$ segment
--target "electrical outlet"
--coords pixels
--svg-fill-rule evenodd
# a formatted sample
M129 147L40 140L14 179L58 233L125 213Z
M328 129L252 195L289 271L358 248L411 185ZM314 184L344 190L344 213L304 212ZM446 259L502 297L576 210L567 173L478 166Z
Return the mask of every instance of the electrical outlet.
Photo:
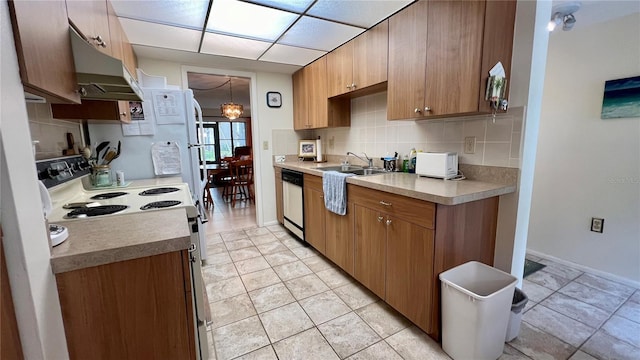
M263 141L263 150L268 150L269 148L269 142L267 141Z
M604 218L598 218L592 217L591 224L591 230L592 232L603 233Z
M275 162L277 163L281 163L285 162L285 156L283 155L276 155L275 158Z
M475 153L476 141L476 137L474 136L468 136L470 137L465 137L464 149L464 153L469 154L473 154Z

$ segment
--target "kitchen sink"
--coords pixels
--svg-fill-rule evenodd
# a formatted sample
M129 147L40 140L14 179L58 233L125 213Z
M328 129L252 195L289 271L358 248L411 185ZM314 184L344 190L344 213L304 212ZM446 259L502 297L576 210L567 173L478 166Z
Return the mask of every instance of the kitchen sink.
M327 171L350 172L357 170L363 170L363 167L359 166L343 165L338 165L340 166L336 166L320 167L316 170Z
M328 171L337 171L343 173L349 173L357 175L372 175L386 173L387 171L383 169L369 168L365 168L358 166L354 166L346 165L344 166L332 166L317 168L317 170Z

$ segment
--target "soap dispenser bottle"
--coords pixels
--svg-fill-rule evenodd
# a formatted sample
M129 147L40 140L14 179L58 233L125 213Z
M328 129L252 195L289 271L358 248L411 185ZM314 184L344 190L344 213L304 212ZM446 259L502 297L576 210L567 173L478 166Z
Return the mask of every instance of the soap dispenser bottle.
M410 173L415 173L416 163L417 152L416 152L415 148L412 148L410 152L409 174Z

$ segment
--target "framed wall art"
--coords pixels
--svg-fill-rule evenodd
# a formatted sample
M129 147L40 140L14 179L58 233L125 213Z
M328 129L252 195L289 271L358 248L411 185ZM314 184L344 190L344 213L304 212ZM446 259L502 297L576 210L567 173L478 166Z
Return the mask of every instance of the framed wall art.
M299 140L299 152L298 156L300 157L307 158L312 158L316 157L316 141L314 140Z
M601 119L640 117L640 76L611 80L605 82Z

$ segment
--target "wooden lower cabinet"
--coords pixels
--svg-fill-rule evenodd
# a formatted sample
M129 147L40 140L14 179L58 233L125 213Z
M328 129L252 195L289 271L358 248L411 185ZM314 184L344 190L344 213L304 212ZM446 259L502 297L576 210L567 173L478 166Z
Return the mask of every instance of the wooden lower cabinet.
M345 215L339 215L326 210L325 213L325 225L326 247L325 256L331 260L350 275L354 276L354 230L353 226L354 220L354 204L351 202L347 202L347 211Z
M282 171L280 167L274 167L275 179L275 188L276 206L276 210L277 220L280 224L284 224L283 205L283 192L282 175Z
M321 177L305 174L304 179L305 229L305 238L307 242L345 271L351 275L354 276L354 254L353 227L354 207L352 202L348 202L347 207L347 211L345 215L338 215L327 210L324 204L323 186Z
M304 224L305 240L312 246L321 253L325 254L326 250L325 223L325 215L326 209L324 203L323 193L305 185L303 194L304 200Z
M187 250L179 251L76 270L57 274L56 278L69 354L71 359L195 359L194 331L190 273Z
M381 298L385 299L385 290L386 246L387 232L384 215L376 211L357 204L355 207L355 217L354 221L355 229L355 244L354 277L361 283Z
M387 232L386 263L386 282L385 301L427 332L431 330L432 287L434 236L434 230L425 228L394 217L388 217L385 221L389 221Z
M438 275L444 271L471 260L479 261L489 265L493 265L498 205L498 196L452 206L438 204L349 184L347 188L347 214L342 216L330 212L324 207L321 177L304 174L305 236L310 244L374 293L436 340L440 340L440 282Z

